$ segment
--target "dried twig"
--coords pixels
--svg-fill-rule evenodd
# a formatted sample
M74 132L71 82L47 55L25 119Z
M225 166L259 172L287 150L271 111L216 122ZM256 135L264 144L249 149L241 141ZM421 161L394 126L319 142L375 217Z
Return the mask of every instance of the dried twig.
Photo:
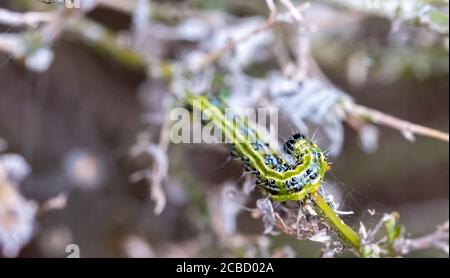
M416 124L391 116L370 108L365 107L354 103L346 103L343 108L348 115L350 117L362 118L373 123L387 126L398 130L402 132L405 137L410 140L414 140L414 134L425 136L437 139L444 141L449 142L449 134L444 132Z
M275 218L275 225L279 230L288 235L293 236L297 236L297 232L293 229L287 226L287 225L278 213L276 213L274 214Z
M194 71L198 71L204 68L218 60L222 56L226 53L230 51L238 45L238 44L246 41L254 36L271 28L276 24L280 22L271 17L266 21L252 30L247 34L234 40L230 40L226 45L205 55L201 62L194 68Z
M304 18L298 8L296 8L294 4L290 1L292 0L279 0L288 10L294 18L298 23L302 23L304 22Z
M163 210L165 206L167 198L164 191L162 187L162 181L167 177L168 167L168 160L165 166L165 169L161 170L161 165L155 165L154 172L152 176L152 190L151 195L152 199L156 201L156 205L154 210L156 214L160 214ZM158 145L159 151L165 154L170 144L170 124L168 120L168 110L166 110L166 116L163 122L160 132L160 136Z
M124 65L134 69L145 69L147 62L142 55L127 45L123 45L119 43L118 34L104 26L92 20L84 18L69 26L68 30L81 38L86 44L90 46L96 51L101 54L112 58Z
M54 43L56 39L60 36L67 26L72 23L77 21L83 17L83 13L76 9L62 9L57 15L54 20L53 20L44 26L41 31L42 41L44 45L50 45Z
M40 205L38 209L38 215L41 215L50 211L56 210L60 210L65 208L67 204L67 197L68 199L67 193L61 193L45 201L41 204Z
M25 26L34 28L38 26L40 23L52 21L55 17L55 14L52 12L31 12L21 13L15 12L0 8L0 23L3 24L12 26L16 27Z
M449 143L449 133L444 132L423 126L406 121L384 113L355 103L351 101L344 101L342 106L345 114L346 114L344 120L348 122L351 127L356 128L360 127L362 123L356 120L362 120L390 127L401 131L405 138L413 142L415 134L429 137L441 140ZM333 85L322 72L313 59L309 59L308 62L311 63L314 73L320 76L321 80L331 86ZM301 82L302 70L298 65L289 64L294 68L290 73ZM304 54L302 55L305 57L308 55Z
M0 51L7 53L19 61L23 60L26 67L39 72L47 70L53 59L53 54L50 49L50 48L63 32L67 26L81 18L84 13L77 9L63 9L52 15L53 16L52 20L48 21L39 28L18 33L12 34L5 34L0 36Z
M399 252L401 254L406 254L412 251L433 248L439 249L443 251L449 255L449 223L448 221L437 228L437 230L427 235L418 238L412 239L403 239L396 243L395 247Z
M228 52L235 48L237 45L246 41L258 34L268 30L278 24L286 23L286 18L292 18L293 16L292 10L288 13L280 14L277 16L271 16L264 22L256 27L248 33L236 39L230 41L224 46L205 55L205 56L201 61L194 69L194 71L198 71L217 61L221 57ZM301 11L305 9L308 5L303 4L295 9L299 15ZM302 17L300 16L299 21Z
M277 12L277 8L274 2L274 0L265 0L265 2L270 12L270 16L273 17L274 17Z
M141 134L138 138L138 143L132 148L130 152L132 156L137 156L143 153L145 153L151 156L153 160L153 166L151 170L147 169L133 173L130 177L131 182L136 182L144 179L150 182L151 186L151 199L155 202L155 206L154 210L155 214L160 214L165 207L167 200L162 184L164 179L167 177L169 165L169 161L166 153L170 143L170 123L168 117L168 109L165 110L165 117L160 130L160 137L157 145L150 142L149 138L147 133Z

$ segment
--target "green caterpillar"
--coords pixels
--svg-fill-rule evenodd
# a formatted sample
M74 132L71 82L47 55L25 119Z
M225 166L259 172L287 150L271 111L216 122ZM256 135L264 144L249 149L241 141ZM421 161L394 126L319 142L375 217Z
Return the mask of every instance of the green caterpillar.
M221 133L224 138L232 156L239 158L243 161L245 169L257 178L257 184L270 194L273 200L280 202L291 200L301 200L309 194L316 192L320 187L321 183L328 168L327 160L320 148L305 136L301 134L295 134L288 138L284 144L283 148L290 161L283 158L266 143L262 140L260 135L254 130L248 127L247 123L243 121L237 115L227 116L223 109L219 100L196 95L189 95L185 101L188 108L192 110L197 110L202 113L204 123L211 122L221 130Z

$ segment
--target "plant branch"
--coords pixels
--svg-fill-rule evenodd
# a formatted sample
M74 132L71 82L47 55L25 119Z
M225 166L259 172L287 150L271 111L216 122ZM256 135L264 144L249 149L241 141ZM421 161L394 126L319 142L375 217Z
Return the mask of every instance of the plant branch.
M449 143L449 134L444 132L423 126L406 121L378 111L373 109L369 108L353 103L344 103L344 109L347 114L349 118L362 118L373 123L382 125L396 129L402 132L405 137L411 141L415 140L414 139L414 135L420 135L441 140Z
M297 234L297 232L293 229L288 226L277 212L274 214L275 222L275 226L281 231L285 234L292 236L296 236Z
M271 17L266 21L252 30L247 34L234 40L230 40L226 45L205 55L201 61L194 69L194 71L198 71L204 68L218 60L222 56L233 49L240 43L244 42L256 35L269 29L279 22L275 20Z
M304 18L300 11L299 10L291 1L292 0L279 0L288 10L290 13L298 23L304 23ZM307 5L309 5L308 3Z
M31 12L21 13L15 12L0 8L0 24L10 25L16 27L24 26L36 28L39 23L52 21L55 17L55 14L52 12Z
M235 48L237 45L246 41L258 34L268 30L278 24L285 23L293 18L297 21L302 19L300 12L305 9L309 5L304 4L294 9L298 13L293 13L292 11L274 16L270 16L266 21L256 27L248 33L236 39L231 39L227 44L222 47L211 52L205 55L201 61L194 69L194 71L198 71L217 61L221 57L228 52ZM299 17L299 19L296 18Z
M433 248L439 249L443 251L449 255L449 223L448 221L437 228L437 230L427 235L418 238L412 239L403 239L398 242L396 242L395 247L400 254L406 254L412 251Z
M106 56L110 56L120 63L131 68L140 69L145 69L147 62L144 57L130 47L125 46L118 44L118 35L109 29L94 21L86 18L84 18L69 27L69 31L80 37L86 44L90 46L96 51Z
M76 9L62 9L52 15L52 20L48 21L37 29L28 30L18 33L0 35L0 51L7 53L17 60L25 65L29 69L40 72L47 70L53 60L53 52L51 52L50 48L53 44L62 34L69 25L83 17L83 13Z

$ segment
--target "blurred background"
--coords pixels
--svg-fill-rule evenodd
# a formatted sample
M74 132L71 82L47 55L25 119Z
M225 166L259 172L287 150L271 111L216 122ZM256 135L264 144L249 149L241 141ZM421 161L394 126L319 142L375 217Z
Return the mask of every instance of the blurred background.
M242 207L255 208L255 201L264 195L257 190L248 191L250 180L242 177L242 165L229 159L225 148L203 144L170 144L165 141L166 115L185 89L217 93L222 85L231 88L231 105L254 106L270 103L280 109L280 140L296 130L318 131L319 145L331 153L332 171L326 175L327 187L343 210L352 210L355 214L342 218L356 229L361 221L370 228L386 213L397 211L409 237L418 237L431 232L449 218L449 146L446 142L364 122L343 120L333 108L345 99L409 121L447 132L449 128L448 27L448 1L387 1L411 3L397 11L349 4L356 1L311 1L309 6L293 0L293 5L301 7L298 20L289 8L290 1L208 1L204 0L152 1L131 0L117 1L80 1L80 7L68 7L62 2L7 0L0 3L0 257L66 257L67 244L77 244L83 257L320 257L322 244L285 235L264 235L263 221ZM256 34L213 61L206 63L208 54L251 32L266 22L271 15L278 23ZM315 89L334 102L328 104L297 84L308 84L312 80L321 80ZM444 251L429 249L407 254L413 257L449 257ZM284 90L297 92L287 101L277 95ZM303 110L292 105L301 97ZM198 66L202 70L189 72L189 68Z

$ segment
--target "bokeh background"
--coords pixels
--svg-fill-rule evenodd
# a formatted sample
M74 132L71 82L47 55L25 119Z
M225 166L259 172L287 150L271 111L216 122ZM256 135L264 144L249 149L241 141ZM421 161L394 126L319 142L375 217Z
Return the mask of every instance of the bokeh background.
M160 215L154 214L155 204L150 196L152 188L147 179L133 182L133 173L148 169L151 176L152 158L145 155L133 155L131 150L146 139L157 144L160 134L161 110L172 89L164 78L152 76L150 68L122 53L115 55L109 44L127 45L143 50L146 61L178 60L185 53L199 47L195 37L208 21L219 30L230 24L237 28L242 20L250 18L265 20L270 13L265 1L152 1L152 23L174 28L188 18L200 20L184 30L186 38L169 38L169 29L159 28L136 30L140 16L134 9L138 1L131 0L97 6L86 11L84 17L111 31L111 40L98 45L85 38L82 32L62 31L48 49L55 58L45 67L45 57L37 57L39 69L43 58L44 70L36 71L22 59L7 51L0 51L0 158L13 153L22 157L23 161L16 157L14 168L25 175L15 185L24 202L31 202L36 210L33 221L16 222L18 233L32 228L30 236L25 236L14 255L21 257L66 257L66 245L73 243L79 245L82 257L177 257L272 256L319 257L322 244L283 235L265 236L262 221L252 217L252 213L227 204L224 194L227 189L239 190L243 187L242 168L238 162L227 162L227 152L220 147L195 144L169 145L166 152L169 166L168 177L161 182L168 202ZM449 124L448 32L440 32L371 13L337 5L331 1L314 1L306 13L306 20L316 28L310 40L311 54L328 79L358 103L409 121L448 132ZM384 213L398 211L409 236L416 237L432 232L449 217L449 146L447 142L419 136L411 143L397 130L379 126L376 151L366 152L354 127L344 124L344 145L339 154L332 158L332 171L327 177L343 210L353 210L355 214L343 218L355 228L361 220L369 227L378 221ZM7 1L0 2L0 9L21 12L38 11L57 12L65 7L32 1ZM0 37L39 30L46 22L35 27L12 26L0 23ZM431 257L448 257L443 251L429 249L411 253L406 256ZM256 76L268 68L279 67L263 61L250 67ZM253 208L260 193L254 191L246 199L245 206ZM448 15L448 1L441 5L436 1L436 7ZM8 240L6 233L14 228L0 228L4 240ZM292 126L286 120L282 123L288 131ZM14 214L27 214L18 207ZM323 147L327 149L327 140L322 140ZM375 209L372 216L367 209Z

